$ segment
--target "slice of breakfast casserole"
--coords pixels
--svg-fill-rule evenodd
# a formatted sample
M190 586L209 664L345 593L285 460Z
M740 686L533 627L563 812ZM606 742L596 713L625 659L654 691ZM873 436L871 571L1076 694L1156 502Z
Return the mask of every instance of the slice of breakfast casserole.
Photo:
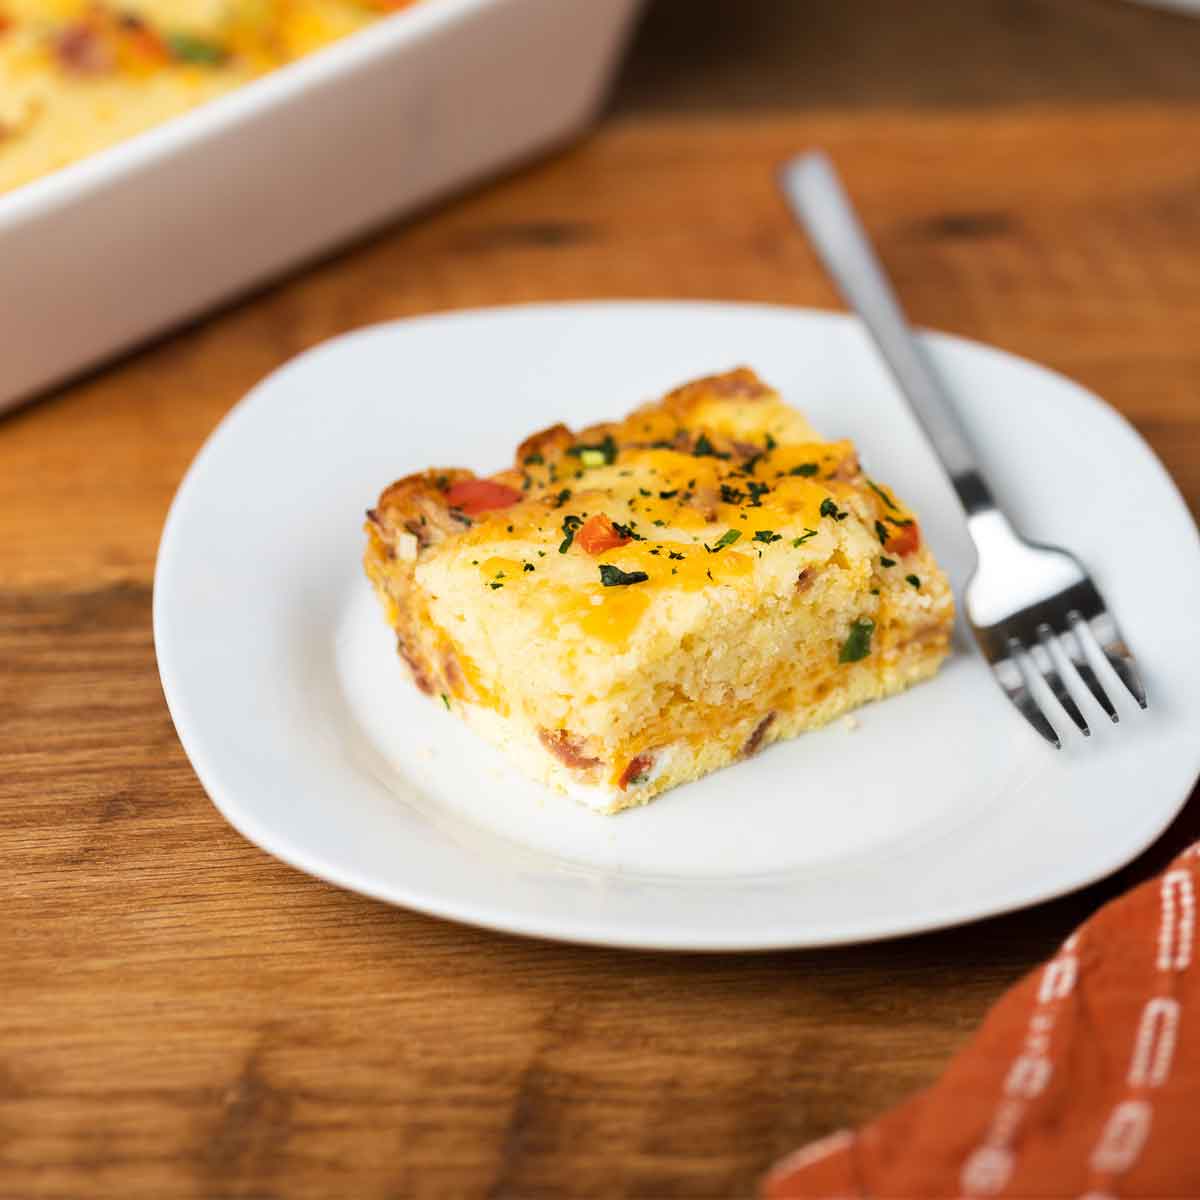
M392 483L368 514L365 564L416 684L505 748L527 772L606 813L645 803L656 795L932 675L948 653L953 615L952 591L920 534L916 518L889 489L865 476L849 441L827 442L748 369L691 382L621 421L573 433L560 424L523 442L512 468L485 479L459 469L430 470Z

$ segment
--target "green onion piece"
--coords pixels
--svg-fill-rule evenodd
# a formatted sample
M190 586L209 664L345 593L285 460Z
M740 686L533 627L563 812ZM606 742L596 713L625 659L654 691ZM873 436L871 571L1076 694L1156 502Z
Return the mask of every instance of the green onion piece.
M179 61L209 65L219 64L227 58L227 51L219 45L187 33L177 32L166 34L164 40L172 56Z
M726 531L716 542L712 547L705 544L705 549L712 553L717 553L726 546L730 545L738 541L743 531L732 528Z
M853 624L839 654L839 663L844 664L860 661L869 655L871 647L871 639L875 626L874 621L868 618L859 618Z

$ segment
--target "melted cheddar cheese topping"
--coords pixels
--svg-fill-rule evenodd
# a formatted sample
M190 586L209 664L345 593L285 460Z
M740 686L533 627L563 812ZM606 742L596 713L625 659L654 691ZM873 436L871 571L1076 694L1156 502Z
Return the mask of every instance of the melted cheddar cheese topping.
M771 398L736 404L719 397L693 407L685 419L659 408L641 411L619 424L597 427L561 444L529 453L505 476L521 500L471 517L459 513L463 528L429 568L418 567L418 578L438 593L465 586L495 615L520 612L529 618L529 637L553 638L570 629L615 653L625 651L657 604L672 605L671 598L717 589L772 589L787 596L804 570L836 556L844 563L841 535L854 528L863 562L884 550L887 537L913 520L890 494L863 481L851 442L818 440L800 414ZM617 531L616 543L592 552L578 530L600 515Z

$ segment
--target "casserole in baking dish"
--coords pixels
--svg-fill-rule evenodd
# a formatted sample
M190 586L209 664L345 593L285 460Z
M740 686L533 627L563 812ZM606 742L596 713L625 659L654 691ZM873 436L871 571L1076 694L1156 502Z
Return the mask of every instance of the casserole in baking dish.
M0 0L0 192L4 192L143 130L363 27L383 14L406 6L413 0Z
M603 98L640 0L422 0L146 130L0 195L0 408L17 402L382 223L573 137L592 120Z

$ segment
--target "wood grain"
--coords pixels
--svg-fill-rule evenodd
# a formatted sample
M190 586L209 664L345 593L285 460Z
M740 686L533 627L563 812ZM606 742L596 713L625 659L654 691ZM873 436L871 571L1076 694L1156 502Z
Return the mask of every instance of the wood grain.
M1152 852L1102 885L1027 912L927 937L827 952L691 958L560 947L472 931L355 897L288 869L240 839L210 806L179 748L157 684L150 625L152 567L161 521L184 468L214 424L251 384L302 348L367 322L447 307L606 295L717 297L831 306L834 296L772 189L772 167L795 148L821 142L836 155L916 319L1033 356L1097 389L1144 433L1200 512L1200 175L1200 105L1134 102L949 111L671 111L622 108L597 134L567 153L398 227L0 423L0 1189L2 1197L744 1196L772 1158L804 1140L865 1119L931 1080L996 996L1102 901L1148 873L1200 828L1196 800Z

